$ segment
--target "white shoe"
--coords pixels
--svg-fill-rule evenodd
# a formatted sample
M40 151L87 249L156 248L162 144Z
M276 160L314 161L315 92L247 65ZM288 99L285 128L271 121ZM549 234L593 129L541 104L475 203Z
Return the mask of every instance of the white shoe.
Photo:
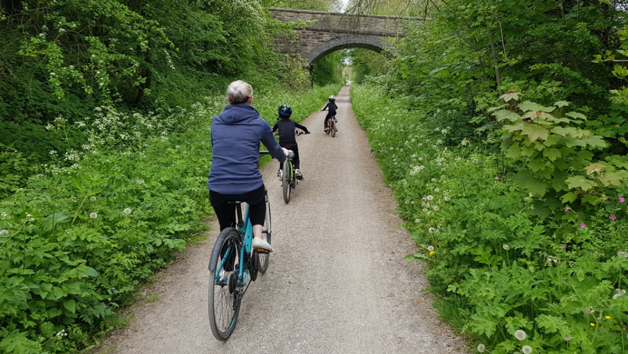
M267 241L260 238L254 237L252 241L252 248L255 249L262 249L266 250L273 253L274 249L273 248Z
M282 170L280 169L278 169L277 173L277 177L281 177L282 173Z
M300 170L299 169L295 169L295 172L294 170L296 178L301 179L303 179L303 176Z

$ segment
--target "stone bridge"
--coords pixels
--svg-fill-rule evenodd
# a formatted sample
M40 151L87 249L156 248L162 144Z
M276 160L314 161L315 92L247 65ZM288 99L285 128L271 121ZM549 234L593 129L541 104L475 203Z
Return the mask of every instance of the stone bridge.
M340 49L349 48L364 48L379 52L394 53L394 40L405 35L402 24L406 21L417 21L417 18L389 16L365 15L355 15L315 11L274 8L269 8L272 17L283 22L306 22L294 34L286 36L280 36L275 39L280 53L299 54L301 58L305 59L310 66L328 54Z

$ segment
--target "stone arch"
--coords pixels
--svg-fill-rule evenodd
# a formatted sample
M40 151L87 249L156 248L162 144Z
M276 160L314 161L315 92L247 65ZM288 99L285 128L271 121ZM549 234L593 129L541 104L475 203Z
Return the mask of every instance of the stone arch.
M359 48L369 49L379 53L389 53L389 50L387 50L384 42L381 38L372 36L353 36L342 36L334 38L317 46L307 54L305 58L311 66L312 65L328 54L340 49Z

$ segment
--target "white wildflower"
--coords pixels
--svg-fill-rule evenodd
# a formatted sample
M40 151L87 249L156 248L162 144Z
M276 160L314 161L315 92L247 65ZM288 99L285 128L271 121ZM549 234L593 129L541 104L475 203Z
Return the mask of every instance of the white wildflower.
M426 198L426 199L431 201L431 199L432 201L434 197L432 195L428 195Z
M434 211L438 211L439 209L439 207L435 205L434 204L433 209Z
M3 218L8 216L9 215L5 212L4 211L1 215Z
M565 341L569 341L573 339L574 338L570 335L568 334L563 337L563 338Z
M98 217L97 213L93 212L90 214L90 218L95 219Z
M618 257L623 258L628 258L628 252L620 251L618 251L617 254Z
M483 344L479 344L477 348L477 351L481 353L483 353L485 350L485 345Z
M432 246L428 246L427 250L428 248L428 251L434 251L434 247Z
M448 202L450 199L451 198L446 196L442 199L444 199L444 201Z
M128 215L129 214L133 211L129 208L125 208L123 212Z
M532 348L529 346L527 345L522 347L522 352L525 354L531 354L532 352Z
M427 230L431 233L432 233L436 230L432 227L431 227Z
M503 244L503 246L502 246L504 250L508 251L509 250L509 246L507 244ZM517 332L519 331L515 332L515 336L517 336ZM525 340L525 331L523 334ZM524 339L519 339L522 340Z
M437 193L441 190L439 188L435 188L434 191L435 192Z
M0 231L0 235L7 235L9 233L8 230L5 229Z
M517 339L521 341L525 340L527 336L526 332L520 329L516 331L515 331L514 335ZM506 245L504 245L504 249L508 250L508 246Z

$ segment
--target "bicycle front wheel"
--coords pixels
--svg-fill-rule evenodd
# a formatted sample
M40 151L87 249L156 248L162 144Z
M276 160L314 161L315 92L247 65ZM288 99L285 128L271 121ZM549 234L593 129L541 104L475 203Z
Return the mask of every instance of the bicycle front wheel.
M283 165L282 188L283 186L283 197L285 204L289 203L290 199L292 178L292 163L287 158Z
M215 244L212 253L209 269L210 269L208 298L208 304L209 318L211 330L216 339L223 341L227 340L230 336L235 328L239 312L241 300L238 288L238 269L240 266L240 251L242 246L240 234L234 228L228 228L222 231Z
M271 223L271 212L269 200L267 195L265 196L266 210L266 215L263 227L263 238L271 245L271 236L272 232ZM268 267L269 262L269 258L270 252L262 253L255 251L257 259L257 264L259 272L263 274L265 273Z

